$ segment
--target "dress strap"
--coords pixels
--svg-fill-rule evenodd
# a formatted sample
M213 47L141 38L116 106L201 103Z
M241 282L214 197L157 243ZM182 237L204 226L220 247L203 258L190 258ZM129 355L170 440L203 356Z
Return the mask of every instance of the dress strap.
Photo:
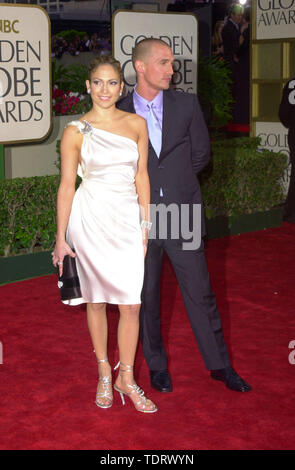
M91 125L85 120L82 122L78 120L74 120L67 123L65 127L70 126L76 126L82 134L84 134L89 133L89 132L91 129Z

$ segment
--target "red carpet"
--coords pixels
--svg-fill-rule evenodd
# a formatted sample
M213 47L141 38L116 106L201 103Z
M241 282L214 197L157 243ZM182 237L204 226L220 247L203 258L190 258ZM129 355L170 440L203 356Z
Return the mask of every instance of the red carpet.
M295 365L289 363L289 342L295 339L295 300L294 296L295 274L295 225L284 223L283 227L210 241L207 246L207 256L213 289L216 294L223 322L223 326L234 367L253 386L253 391L245 394L229 391L223 384L210 379L197 348L186 316L178 287L169 263L165 262L163 274L163 332L168 349L174 392L170 394L160 394L150 388L147 368L140 349L137 356L136 378L139 384L158 405L158 414L146 415L135 411L130 401L124 408L116 394L112 409L103 410L96 407L94 401L97 382L97 368L86 324L85 310L79 307L65 307L59 301L55 276L47 276L0 287L2 318L0 340L3 346L3 363L0 367L1 379L1 422L0 449L146 449L150 450L245 449L294 449L294 384ZM110 329L110 360L114 365L117 359L116 340L117 309L112 307L109 311Z

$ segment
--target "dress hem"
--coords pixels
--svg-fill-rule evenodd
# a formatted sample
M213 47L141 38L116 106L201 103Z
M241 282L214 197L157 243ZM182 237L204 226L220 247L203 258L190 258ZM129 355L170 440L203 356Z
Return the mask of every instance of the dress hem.
M105 303L113 305L141 305L141 301L137 302L122 302L106 300L94 300L90 301L80 298L76 298L78 299L61 300L64 305L73 306L77 306L86 303Z

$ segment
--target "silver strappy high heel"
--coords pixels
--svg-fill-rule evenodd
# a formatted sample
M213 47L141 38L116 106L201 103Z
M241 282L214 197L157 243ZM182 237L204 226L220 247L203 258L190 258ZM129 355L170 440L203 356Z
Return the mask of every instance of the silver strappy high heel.
M141 412L148 413L153 413L158 410L157 406L145 397L144 391L135 383L133 385L129 384L126 386L130 388L130 392L128 393L120 389L114 384L114 389L120 393L122 404L125 405L125 401L124 396L125 395L129 396L134 405L136 410ZM123 364L119 362L114 369L115 371L120 365L120 374L126 372L133 372L133 366ZM138 401L134 402L130 397L133 393L138 395ZM154 405L152 409L147 409L148 401Z
M101 383L101 385L102 391L96 393L96 398L95 403L98 407L103 408L109 408L111 407L113 403L112 384L112 376L110 375L108 376L103 376L99 377L99 383ZM108 358L100 360L97 360L98 363L104 363L108 362ZM100 400L102 399L103 401Z

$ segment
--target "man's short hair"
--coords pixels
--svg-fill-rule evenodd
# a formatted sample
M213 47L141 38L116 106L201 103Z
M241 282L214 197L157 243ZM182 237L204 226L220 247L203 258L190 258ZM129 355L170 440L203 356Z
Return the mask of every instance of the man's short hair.
M151 47L154 44L170 47L166 42L160 39L156 38L147 38L140 41L133 47L132 52L132 62L135 69L135 62L138 60L143 60L149 56Z
M242 5L235 3L234 3L230 5L229 10L229 16L239 14L243 14L244 10L244 7Z

